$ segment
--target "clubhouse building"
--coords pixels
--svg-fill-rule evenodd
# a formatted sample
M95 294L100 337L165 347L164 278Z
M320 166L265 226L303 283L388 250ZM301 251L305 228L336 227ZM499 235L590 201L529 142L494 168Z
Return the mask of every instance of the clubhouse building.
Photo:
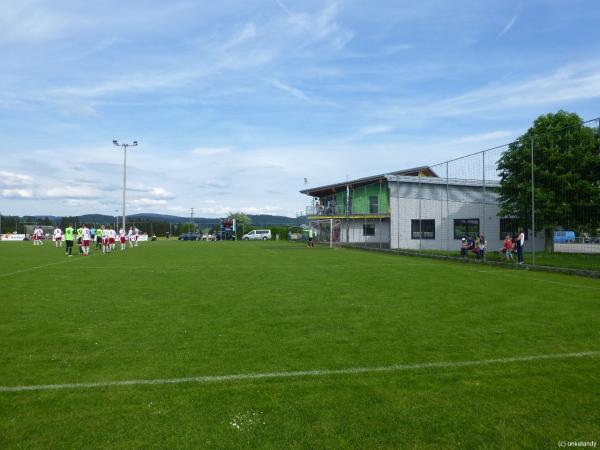
M312 204L300 213L314 226L324 231L321 240L373 247L397 249L432 250L454 250L459 249L462 237L484 235L490 250L499 249L506 234L516 233L519 225L518 218L499 217L498 194L499 183L495 181L442 178L429 166L414 168L307 189L299 192L312 197ZM535 248L543 248L543 237L536 237ZM525 249L530 250L531 246L526 244Z

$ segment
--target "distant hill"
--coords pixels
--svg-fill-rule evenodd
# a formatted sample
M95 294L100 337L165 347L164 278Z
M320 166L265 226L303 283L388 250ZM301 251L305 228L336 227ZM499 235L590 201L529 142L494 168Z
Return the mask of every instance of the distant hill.
M251 219L253 225L296 225L298 221L294 218L284 216L268 215L248 215ZM190 218L188 217L168 215L152 213L139 213L141 214L128 215L128 220L151 220L164 221L172 223L178 223L189 222ZM209 226L219 223L220 218L212 218L194 217L194 222Z
M79 221L82 223L115 223L115 216L111 216L99 214L85 214L87 215L78 216Z
M248 215L252 220L252 225L297 225L297 220L298 219L284 216L270 215Z

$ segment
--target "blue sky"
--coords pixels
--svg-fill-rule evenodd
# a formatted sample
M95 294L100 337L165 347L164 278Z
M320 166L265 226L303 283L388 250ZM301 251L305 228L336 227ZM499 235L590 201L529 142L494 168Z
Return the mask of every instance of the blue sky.
M112 139L141 143L128 157L128 211L187 215L191 206L199 216L220 217L231 211L293 215L311 201L300 193L306 176L313 186L441 161L510 141L525 131L539 114L565 109L588 119L600 116L600 4L597 0L481 1L294 1L287 0L201 1L0 1L0 213L5 214L54 214L112 213L121 207L122 155L112 144Z

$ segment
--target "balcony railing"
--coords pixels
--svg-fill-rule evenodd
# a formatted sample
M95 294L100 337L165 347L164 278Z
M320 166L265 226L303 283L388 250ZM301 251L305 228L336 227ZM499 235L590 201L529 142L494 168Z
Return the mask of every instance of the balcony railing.
M349 215L376 215L387 214L387 211L375 211L373 207L369 211L365 211L360 208L353 208L350 206L347 211L345 205L334 205L324 206L318 205L320 206L307 206L305 210L305 216L344 216Z

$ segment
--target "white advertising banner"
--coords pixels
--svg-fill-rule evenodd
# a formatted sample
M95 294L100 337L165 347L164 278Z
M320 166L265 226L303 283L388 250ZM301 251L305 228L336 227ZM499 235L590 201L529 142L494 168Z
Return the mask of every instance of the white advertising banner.
M0 236L0 240L3 241L23 241L25 238L25 234L3 234L1 235Z

